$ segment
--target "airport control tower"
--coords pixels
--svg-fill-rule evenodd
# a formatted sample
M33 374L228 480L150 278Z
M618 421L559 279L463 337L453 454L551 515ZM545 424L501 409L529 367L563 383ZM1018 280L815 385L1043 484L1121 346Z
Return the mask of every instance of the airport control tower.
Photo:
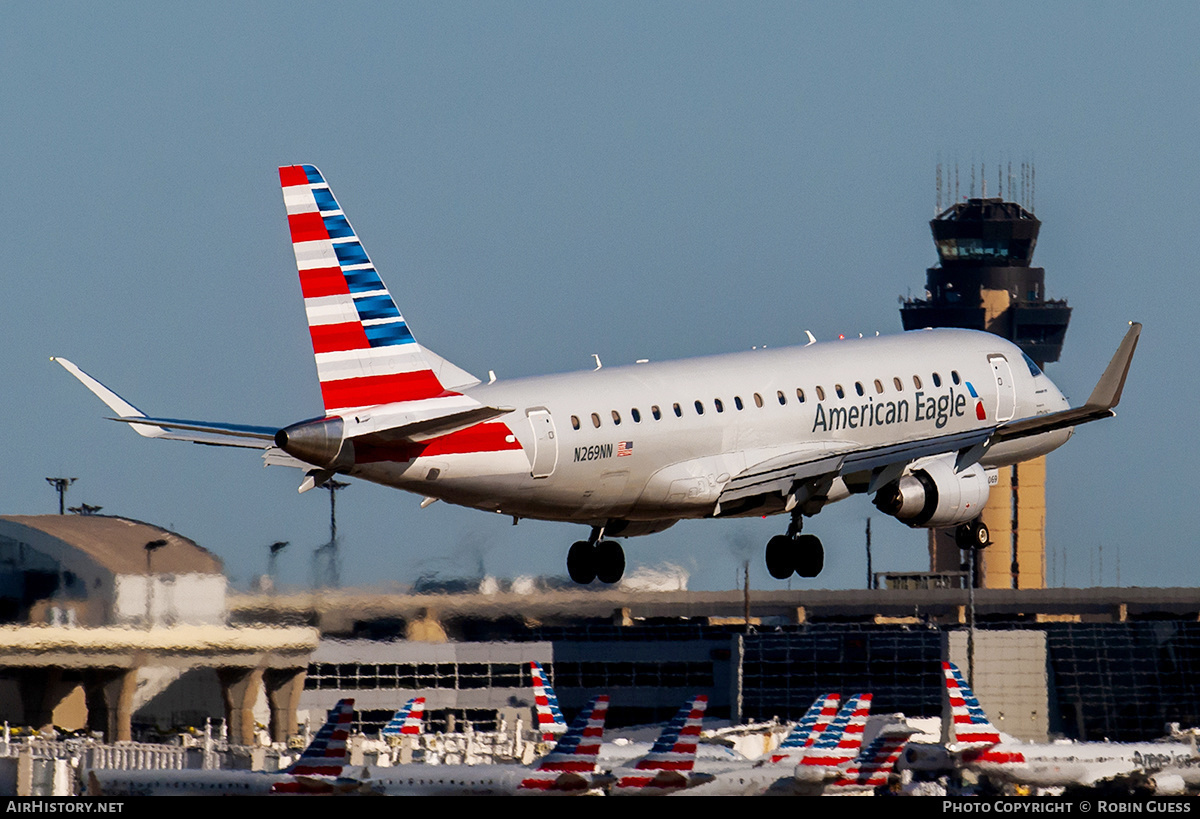
M1027 205L987 196L985 184L981 198L966 197L939 211L930 223L940 262L927 270L925 299L905 299L900 310L904 330L932 327L956 327L990 331L1014 342L1040 366L1059 360L1071 312L1065 300L1048 300L1045 296L1044 269L1030 266L1041 223L1032 212L1032 184ZM1000 470L998 485L993 486L983 517L990 531L992 544L981 552L979 586L986 588L1044 588L1046 576L1045 543L1045 457ZM931 571L958 571L962 559L951 529L930 531ZM1023 167L1020 189L1023 201L1027 171ZM1014 185L1010 172L1009 196Z

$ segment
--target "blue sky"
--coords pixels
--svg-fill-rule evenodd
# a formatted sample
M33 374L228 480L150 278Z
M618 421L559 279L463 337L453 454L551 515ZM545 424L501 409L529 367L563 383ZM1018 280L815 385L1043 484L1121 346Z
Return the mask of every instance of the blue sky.
M9 69L0 79L5 296L0 302L8 417L0 513L31 514L57 510L45 475L78 476L67 500L171 527L218 554L239 586L266 568L267 543L289 539L281 580L306 584L310 552L327 538L328 495L296 493L296 471L261 467L255 453L143 440L104 418L108 411L48 359L65 355L151 414L282 425L321 412L275 167L310 161L325 173L420 341L471 372L506 377L589 368L593 352L612 365L803 342L805 328L819 337L900 330L897 296L922 293L925 268L936 260L927 224L934 211L936 162L969 167L1034 160L1042 232L1034 261L1046 269L1048 293L1076 308L1061 361L1047 371L1076 403L1086 397L1131 318L1147 325L1118 419L1086 427L1049 461L1049 540L1073 583L1124 585L1198 585L1188 477L1195 462L1197 228L1200 10L1192 4L751 3L264 3L10 5L0 39ZM506 520L357 482L338 498L345 582L383 584L478 566L498 575L560 573L578 526ZM762 568L761 545L783 525L773 519L689 524L625 544L630 565L680 564L698 588L733 588L740 555L749 552L755 584L779 589ZM807 523L827 544L826 574L792 588L862 586L864 518L873 515L876 569L917 570L927 566L924 536L878 514L864 499L850 499Z

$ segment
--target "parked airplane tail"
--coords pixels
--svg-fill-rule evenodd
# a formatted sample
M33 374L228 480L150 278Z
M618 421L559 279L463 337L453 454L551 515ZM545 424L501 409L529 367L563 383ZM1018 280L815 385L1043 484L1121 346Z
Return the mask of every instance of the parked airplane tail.
M551 791L556 792L583 792L589 789L592 783L591 775L595 772L609 700L608 695L598 695L580 713L552 750L522 781L518 790L526 793Z
M539 663L531 660L530 667L532 684L535 700L535 710L538 727L543 741L550 741L567 730L567 725L558 704L558 700L554 690L547 680L545 673Z
M339 776L345 766L349 764L349 730L354 717L354 699L344 699L339 701L329 713L326 721L297 761L285 770L285 773L301 776Z
M829 786L828 793L836 794L840 791L871 789L886 786L896 763L909 739L916 731L906 726L895 725L884 728L862 752L859 756L847 766L842 776Z
M399 738L407 736L420 736L425 702L425 697L417 697L409 700L404 707L397 711L391 721L380 732L383 737L395 737Z
M844 764L855 758L861 750L864 729L870 712L873 694L863 693L852 696L839 712L836 719L817 739L807 750L797 766L801 769L808 768L830 769Z
M942 665L951 712L951 741L956 743L959 749L984 747L999 743L1001 739L998 729L991 723L957 666L949 662L943 662Z
M789 733L774 752L771 759L774 763L785 758L802 752L805 747L811 746L836 718L841 697L840 693L828 693L817 698L799 722Z
M703 715L708 703L707 695L698 695L683 706L665 727L648 754L637 762L635 772L621 777L614 787L620 791L643 794L652 793L667 793L688 787L690 774L694 767L698 741L701 732Z
M279 174L326 414L333 415L360 407L437 397L445 392L389 292L319 170L311 164L280 167Z

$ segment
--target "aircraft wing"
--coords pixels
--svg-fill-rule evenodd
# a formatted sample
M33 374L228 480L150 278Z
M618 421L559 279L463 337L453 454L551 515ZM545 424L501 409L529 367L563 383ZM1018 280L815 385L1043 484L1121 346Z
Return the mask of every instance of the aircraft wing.
M51 361L57 362L118 415L113 420L129 424L133 430L144 437L186 441L207 445L265 449L272 444L277 428L177 419L151 418L70 361L60 357L52 357Z

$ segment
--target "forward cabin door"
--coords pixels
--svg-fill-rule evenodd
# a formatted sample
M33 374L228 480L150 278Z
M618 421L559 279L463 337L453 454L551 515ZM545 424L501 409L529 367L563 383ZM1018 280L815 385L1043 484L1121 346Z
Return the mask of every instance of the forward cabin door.
M527 410L527 415L533 429L533 452L531 474L533 478L544 478L550 476L554 471L557 462L558 448L554 424L550 413L543 409Z
M1016 399L1014 379L1008 361L1003 355L995 354L988 357L992 367L997 389L997 403L995 420L1000 423L1009 420L1014 416Z

